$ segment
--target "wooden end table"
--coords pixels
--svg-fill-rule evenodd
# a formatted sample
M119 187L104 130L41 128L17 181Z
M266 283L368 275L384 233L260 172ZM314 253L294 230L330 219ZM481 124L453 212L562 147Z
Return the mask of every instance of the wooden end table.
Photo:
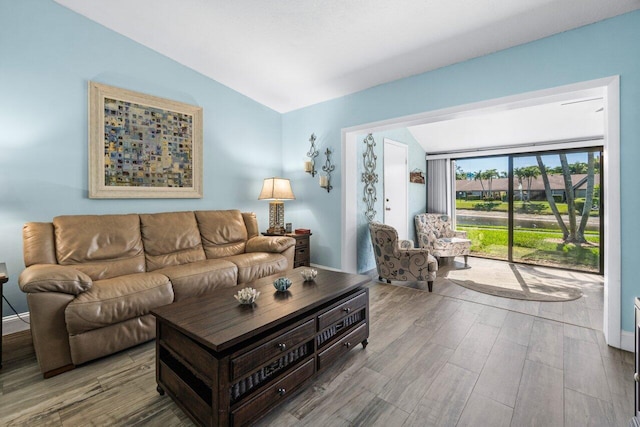
M313 282L303 282L299 268L286 273L293 283L288 292L276 292L272 284L273 280L283 274L273 275L247 284L217 290L207 295L178 302L152 310L156 318L156 372L158 391L161 395L166 392L193 421L204 426L250 425L270 410L303 389L303 385L360 343L366 348L369 332L369 290L363 286L370 281L370 277L318 269L318 275ZM248 285L260 291L260 296L254 305L240 305L233 297L237 290Z

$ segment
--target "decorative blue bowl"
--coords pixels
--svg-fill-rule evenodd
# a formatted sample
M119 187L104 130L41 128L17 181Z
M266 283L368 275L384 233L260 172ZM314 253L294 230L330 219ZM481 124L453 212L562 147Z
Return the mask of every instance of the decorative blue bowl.
M274 286L278 291L283 292L288 290L292 283L291 280L285 277L283 277L276 279L273 283Z

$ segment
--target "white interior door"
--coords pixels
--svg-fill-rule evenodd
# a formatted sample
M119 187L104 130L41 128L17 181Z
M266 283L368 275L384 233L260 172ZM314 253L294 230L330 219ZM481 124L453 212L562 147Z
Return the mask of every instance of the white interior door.
M384 145L383 171L384 199L384 223L394 227L398 233L399 239L408 239L408 183L409 179L408 162L408 145L384 138Z

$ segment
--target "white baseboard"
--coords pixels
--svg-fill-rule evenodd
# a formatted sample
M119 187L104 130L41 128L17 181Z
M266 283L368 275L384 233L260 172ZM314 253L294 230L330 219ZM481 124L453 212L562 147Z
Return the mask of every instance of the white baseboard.
M30 328L29 324L24 322L16 315L10 315L2 318L2 336L26 330ZM30 316L29 312L20 313L20 317L24 320L28 322L30 321Z
M341 271L343 270L334 268L321 265L314 264L310 264L310 266L316 268L320 268L326 270L337 272L343 272Z
M629 332L625 330L621 331L621 349L631 352L635 352L635 337L633 332Z

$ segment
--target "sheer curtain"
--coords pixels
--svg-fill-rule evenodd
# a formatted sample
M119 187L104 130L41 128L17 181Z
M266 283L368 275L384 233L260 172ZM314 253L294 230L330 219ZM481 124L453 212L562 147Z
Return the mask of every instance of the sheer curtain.
M451 205L452 201L451 192L452 187L451 172L451 160L447 159L427 160L427 212L432 213L443 213L451 216L452 212Z

